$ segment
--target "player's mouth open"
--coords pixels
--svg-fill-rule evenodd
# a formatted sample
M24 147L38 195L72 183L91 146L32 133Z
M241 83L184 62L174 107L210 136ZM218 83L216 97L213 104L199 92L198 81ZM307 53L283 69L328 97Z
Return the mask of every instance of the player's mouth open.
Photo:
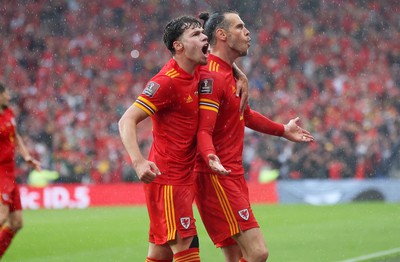
M208 50L209 44L208 43L206 44L202 47L202 50L203 54L208 55Z

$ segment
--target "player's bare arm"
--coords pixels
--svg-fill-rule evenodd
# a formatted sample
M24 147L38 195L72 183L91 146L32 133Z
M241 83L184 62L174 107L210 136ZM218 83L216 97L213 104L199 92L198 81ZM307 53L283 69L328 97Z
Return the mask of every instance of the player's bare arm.
M41 171L41 165L40 161L36 160L37 159L32 158L23 141L22 137L17 133L16 136L18 148L19 152L25 161L33 168L38 171Z
M313 136L312 136L310 132L302 128L298 125L299 120L300 121L299 117L294 118L296 119L292 119L287 123L289 124L284 125L285 130L283 136L285 138L293 142L311 142L315 140Z
M119 122L119 130L121 139L130 157L133 166L140 180L145 183L149 183L153 181L160 172L158 168L154 162L149 161L144 158L141 152L138 144L137 135L137 125L149 116L142 110L132 105L124 114L121 118Z
M243 113L248 103L248 79L246 75L239 69L235 63L233 63L233 71L234 75L237 80L236 85L237 85L236 94L237 97L241 96L241 100L239 109L241 113Z

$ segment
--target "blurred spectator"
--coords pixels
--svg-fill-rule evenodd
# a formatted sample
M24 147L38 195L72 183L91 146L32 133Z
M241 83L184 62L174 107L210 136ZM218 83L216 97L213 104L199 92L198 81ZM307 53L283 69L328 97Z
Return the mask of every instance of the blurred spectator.
M128 161L118 135L117 122L122 113L142 90L146 81L164 64L168 57L159 38L164 24L172 17L186 13L195 15L201 11L211 11L213 7L226 5L239 10L252 34L252 45L249 55L240 61L240 66L247 73L250 84L250 103L254 109L279 122L285 122L299 112L305 128L312 131L318 142L308 145L296 145L279 139L252 134L245 141L245 162L250 180L257 181L261 165L279 167L280 179L316 178L320 179L365 178L388 177L391 166L399 166L400 128L400 8L397 0L351 0L317 1L313 0L243 1L205 1L165 0L147 1L125 0L111 1L55 0L18 1L4 0L0 9L0 54L3 59L0 65L0 80L9 86L19 107L19 126L30 134L26 139L32 146L46 168L60 172L59 182L107 183L138 180ZM151 140L151 123L147 120L140 134L143 148L147 151ZM20 163L19 182L27 181L27 170Z

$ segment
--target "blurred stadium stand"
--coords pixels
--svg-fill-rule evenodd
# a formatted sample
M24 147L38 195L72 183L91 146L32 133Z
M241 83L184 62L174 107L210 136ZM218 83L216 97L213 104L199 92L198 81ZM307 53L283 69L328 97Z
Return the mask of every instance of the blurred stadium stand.
M40 158L46 169L55 170L60 174L59 182L107 183L137 180L119 137L117 123L121 115L142 90L146 81L157 72L170 55L161 41L163 27L170 18L184 14L196 15L201 11L211 11L218 6L237 9L251 32L252 44L249 55L239 60L239 66L247 73L250 84L250 105L273 120L286 123L289 119L298 116L302 119L301 125L312 132L317 141L311 144L297 144L247 131L244 157L248 181L257 181L261 169L278 169L281 180L310 179L375 178L400 177L400 8L397 0L339 0L215 1L157 0L151 1L129 0L52 0L3 0L0 9L0 54L2 58L0 65L0 80L12 89L20 131L36 156ZM147 153L151 140L151 122L146 120L139 135L142 149ZM29 171L22 161L18 161L20 183L26 183Z

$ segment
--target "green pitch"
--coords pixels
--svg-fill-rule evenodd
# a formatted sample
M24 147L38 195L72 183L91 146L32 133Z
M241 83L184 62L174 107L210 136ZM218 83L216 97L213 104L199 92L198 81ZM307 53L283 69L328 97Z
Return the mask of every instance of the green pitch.
M384 261L389 262L400 261L400 205L395 204L371 203L328 206L287 205L255 205L253 208L266 238L270 253L269 261L276 262L286 262L361 261ZM58 261L93 261L97 262L106 261L144 261L147 253L147 234L148 226L147 215L145 207L117 207L112 208L92 208L84 210L50 210L24 211L24 228L16 237L2 261ZM220 250L216 249L208 238L199 219L198 223L202 261L211 262L224 261ZM375 254L363 260L354 259L371 254Z

